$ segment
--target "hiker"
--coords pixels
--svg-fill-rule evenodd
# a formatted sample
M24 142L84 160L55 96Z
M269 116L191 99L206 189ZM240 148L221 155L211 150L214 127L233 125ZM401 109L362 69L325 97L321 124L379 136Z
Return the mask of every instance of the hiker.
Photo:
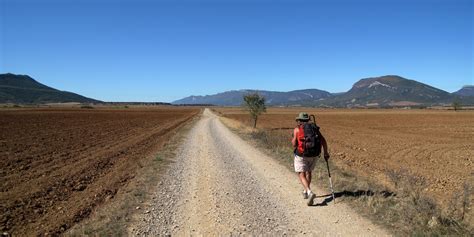
M293 132L292 144L294 148L294 162L295 172L297 172L300 180L304 188L303 193L304 199L308 199L307 205L311 207L316 196L311 190L310 186L312 177L312 170L314 169L316 160L320 157L321 151L321 145L324 150L324 157L327 161L330 156L328 150L327 144L324 136L320 133L319 128L314 121L310 122L310 117L307 113L301 112L297 118L296 116L297 126Z

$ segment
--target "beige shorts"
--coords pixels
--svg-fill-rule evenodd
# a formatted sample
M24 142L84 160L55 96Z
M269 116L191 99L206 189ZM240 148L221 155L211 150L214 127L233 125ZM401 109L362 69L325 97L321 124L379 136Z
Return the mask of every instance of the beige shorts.
M295 154L294 161L295 172L302 172L311 171L314 169L317 158L320 158L318 157L301 157Z

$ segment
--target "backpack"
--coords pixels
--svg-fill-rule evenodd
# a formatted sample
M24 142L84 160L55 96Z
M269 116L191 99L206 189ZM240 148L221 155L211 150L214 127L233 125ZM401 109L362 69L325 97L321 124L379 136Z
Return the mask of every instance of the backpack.
M296 151L296 155L304 157L315 157L320 155L321 151L321 140L319 131L319 127L314 123L308 122L297 126L299 130L297 139L298 145Z

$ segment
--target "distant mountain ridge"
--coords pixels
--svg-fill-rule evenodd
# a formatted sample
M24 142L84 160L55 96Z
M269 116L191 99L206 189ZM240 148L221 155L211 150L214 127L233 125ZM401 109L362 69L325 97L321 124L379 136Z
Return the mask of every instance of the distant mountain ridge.
M0 103L15 103L30 104L53 103L64 103L68 102L89 103L96 103L100 101L82 96L71 92L63 91L58 90L47 86L38 82L32 78L26 75L18 75L10 73L0 74Z
M384 107L417 106L444 104L450 104L455 100L459 100L467 104L474 104L474 97L468 96L473 88L469 87L455 93L451 93L414 80L407 79L396 75L388 75L386 76L367 78L362 79L355 83L349 91L342 93L336 93L332 94L326 91L316 89L302 90L284 92L249 90L229 91L212 95L200 96L191 96L172 102L174 104L211 104L223 106L237 106L241 105L243 101L242 96L248 93L256 92L265 97L268 105L273 106L309 106L332 107Z
M349 91L340 93L331 93L323 90L313 89L297 90L286 92L247 89L230 91L204 96L191 96L172 102L172 104L209 105L232 106L240 106L243 102L243 95L256 92L265 97L268 105L273 106L308 106L331 107L377 107L442 105L450 104L455 100L467 105L474 105L474 86L468 85L453 93L447 92L423 83L394 75L385 76L362 79L355 83ZM55 89L40 83L26 75L17 75L10 73L0 74L0 103L15 103L30 104L75 102L82 103L101 103L101 101L89 98L70 92Z
M474 85L467 85L465 86L459 90L453 93L454 94L461 96L474 96Z
M448 103L452 96L450 93L419 82L394 75L388 75L386 76L362 79L355 83L351 89L347 92L338 96L332 98L325 103L332 106L341 107L374 106L409 106L425 104L431 104L444 102Z
M294 105L295 103L322 99L331 97L331 94L329 92L321 90L315 89L307 89L305 90L298 90L287 92L282 92L259 90L247 90L229 91L213 95L199 96L192 96L188 97L172 102L172 104L212 104L226 106L237 106L243 104L243 97L245 94L258 92L258 93L266 98L266 104L277 106L278 105Z

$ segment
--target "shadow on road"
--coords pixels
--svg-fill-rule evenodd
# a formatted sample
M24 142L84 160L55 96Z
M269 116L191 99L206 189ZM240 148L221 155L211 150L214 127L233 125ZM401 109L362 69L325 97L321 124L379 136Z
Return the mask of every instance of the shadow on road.
M384 198L393 197L391 196L396 196L396 194L392 192L387 191L383 191L376 193L370 190L365 190L349 191L345 190L340 192L335 192L334 195L336 199L342 197L353 197L370 196L379 195ZM327 206L329 202L333 201L332 195L330 194L326 194L324 195L316 196L316 198L322 198L327 197L320 203L315 204L312 206Z

